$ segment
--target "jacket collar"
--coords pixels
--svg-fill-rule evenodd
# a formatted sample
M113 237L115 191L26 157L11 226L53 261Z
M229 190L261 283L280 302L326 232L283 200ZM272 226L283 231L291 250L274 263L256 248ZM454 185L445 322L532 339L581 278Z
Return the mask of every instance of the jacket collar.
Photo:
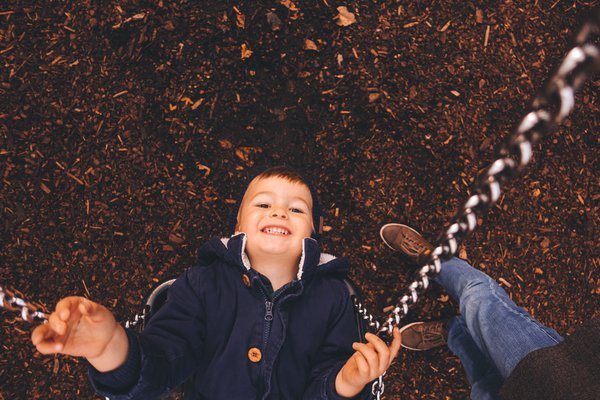
M348 261L344 258L336 258L335 256L325 253L321 253L318 242L312 238L304 238L302 246L302 254L299 262L297 280L305 280L316 274L334 274L344 278L347 274L348 270ZM243 268L244 270L249 271L251 267L249 259L245 251L246 241L246 233L239 233L227 238L220 238L222 249L216 255ZM216 251L216 237L206 245L213 243L212 249Z

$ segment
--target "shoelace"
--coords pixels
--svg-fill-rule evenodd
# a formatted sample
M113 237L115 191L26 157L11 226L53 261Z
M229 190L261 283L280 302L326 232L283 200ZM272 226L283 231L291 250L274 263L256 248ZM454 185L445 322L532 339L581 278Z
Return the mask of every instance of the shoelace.
M429 325L423 325L423 331L421 332L424 343L430 343L434 344L443 343L447 343L443 333L443 323L436 323Z
M407 243L406 251L413 253L410 255L415 256L417 256L426 251L430 249L429 248L421 242L413 239L410 235L404 235L403 234L405 243Z

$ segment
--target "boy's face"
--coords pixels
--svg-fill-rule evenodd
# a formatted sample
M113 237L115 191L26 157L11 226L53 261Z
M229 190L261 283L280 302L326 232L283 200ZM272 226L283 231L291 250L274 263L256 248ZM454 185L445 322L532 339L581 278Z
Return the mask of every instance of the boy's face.
M238 222L236 230L246 233L246 250L251 260L261 256L281 255L283 260L301 256L303 239L311 236L313 230L312 211L312 198L309 188L304 184L292 182L280 177L256 178L250 184L243 198L238 215Z

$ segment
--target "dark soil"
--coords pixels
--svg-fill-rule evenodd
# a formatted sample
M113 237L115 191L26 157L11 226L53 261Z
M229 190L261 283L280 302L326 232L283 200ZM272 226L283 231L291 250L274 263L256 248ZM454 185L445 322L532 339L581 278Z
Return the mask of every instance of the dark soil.
M194 262L196 248L213 235L226 235L230 205L244 182L258 168L285 163L301 168L314 178L325 206L327 231L321 240L325 251L351 258L352 276L363 291L367 307L378 315L404 289L415 266L383 246L377 233L382 224L395 221L411 224L433 241L468 194L478 174L494 160L495 149L525 113L532 98L562 58L577 27L598 1L350 1L296 1L297 11L275 1L111 1L41 2L8 0L0 9L0 283L50 308L64 295L83 295L109 306L123 321L137 312L144 296L159 281L177 275ZM501 282L516 302L565 336L599 310L600 278L597 225L599 216L598 170L599 80L586 83L566 124L539 144L531 168L511 186L460 251L471 263ZM94 399L81 359L38 355L29 341L31 326L5 311L0 314L0 399ZM464 399L469 390L458 359L446 349L420 354L403 351L386 377L386 399ZM457 306L437 287L424 296L408 318L429 320L453 315ZM341 4L356 14L357 23L341 28L332 20ZM305 49L310 39L317 50Z

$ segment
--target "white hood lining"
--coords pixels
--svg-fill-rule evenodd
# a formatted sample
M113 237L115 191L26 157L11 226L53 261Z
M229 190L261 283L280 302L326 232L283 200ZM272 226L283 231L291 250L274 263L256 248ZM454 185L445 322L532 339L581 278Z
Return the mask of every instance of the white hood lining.
M251 269L251 265L248 257L245 251L246 241L247 239L245 234L241 232L232 236L242 235L242 261L246 269L249 270ZM301 257L299 263L298 270L297 279L300 280L303 274L303 268L306 254L305 247L306 240L303 240L302 245L302 252ZM321 252L319 261L318 266L325 264L335 259L336 257L330 254ZM222 238L220 239L226 248L228 246L229 238ZM306 239L315 240L310 238Z

